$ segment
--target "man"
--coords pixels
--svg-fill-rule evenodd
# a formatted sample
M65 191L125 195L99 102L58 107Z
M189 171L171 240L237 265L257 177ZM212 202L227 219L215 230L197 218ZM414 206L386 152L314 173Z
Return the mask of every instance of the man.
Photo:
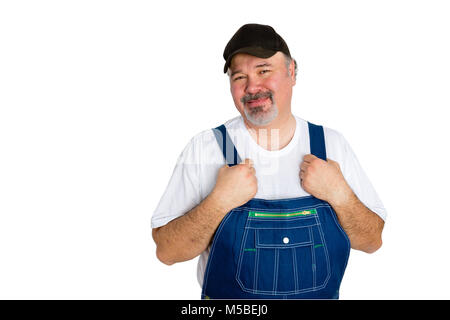
M351 248L371 253L381 247L381 235L387 212L344 137L335 130L312 124L292 114L291 109L292 90L296 80L296 61L291 57L287 44L269 25L248 24L241 27L229 41L224 51L225 66L224 71L229 77L232 97L240 115L214 130L206 130L194 137L183 151L167 188L152 218L153 236L157 246L157 257L164 263L170 265L200 256L198 267L198 279L202 289L202 298L338 298L340 285Z

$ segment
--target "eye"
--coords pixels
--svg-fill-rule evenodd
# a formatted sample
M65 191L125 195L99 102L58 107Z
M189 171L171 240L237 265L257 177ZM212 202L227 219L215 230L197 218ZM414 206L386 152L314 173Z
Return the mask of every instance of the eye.
M233 77L233 81L237 81L245 78L243 77L245 76L238 76L234 78Z
M264 74L269 72L272 70L266 69L263 70L262 71L261 69L260 74Z

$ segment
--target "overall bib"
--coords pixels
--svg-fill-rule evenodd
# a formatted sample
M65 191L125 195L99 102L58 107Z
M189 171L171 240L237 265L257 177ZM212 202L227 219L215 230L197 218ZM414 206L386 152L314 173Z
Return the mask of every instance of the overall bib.
M294 198L271 200L253 198L243 205L227 213L216 231L211 248L205 272L202 290L202 299L338 299L340 285L347 263L350 251L350 243L346 234L338 222L335 211L328 203L312 196ZM235 165L242 162L224 126L213 129L228 165ZM326 154L323 127L308 123L309 129L311 153L326 161Z

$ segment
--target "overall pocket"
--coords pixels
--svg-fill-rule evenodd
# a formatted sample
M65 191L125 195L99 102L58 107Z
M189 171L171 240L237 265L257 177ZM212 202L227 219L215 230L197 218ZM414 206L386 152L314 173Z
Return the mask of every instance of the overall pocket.
M258 294L279 295L296 294L316 290L325 287L330 276L330 268L327 250L316 209L310 209L299 212L289 213L249 212L247 221L241 242L236 279L244 291Z

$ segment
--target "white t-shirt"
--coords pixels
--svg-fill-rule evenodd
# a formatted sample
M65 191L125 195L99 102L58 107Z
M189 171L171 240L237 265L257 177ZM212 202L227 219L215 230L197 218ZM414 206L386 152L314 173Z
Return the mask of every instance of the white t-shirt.
M293 137L289 144L280 150L269 151L257 144L248 131L241 116L226 121L225 125L241 159L249 158L253 160L258 184L258 188L255 198L270 199L281 199L292 198L311 195L301 188L299 176L300 165L304 156L310 153L309 132L307 121L296 116L296 129ZM193 137L181 154L168 185L152 217L152 228L159 227L184 214L200 203L212 190L215 185L218 169L225 164L225 159L212 130L208 129ZM327 158L337 161L347 182L362 203L385 220L387 213L375 190L360 165L350 146L341 134L335 130L324 127ZM197 275L201 287L209 253L209 248L199 256ZM276 134L275 130L266 134Z

